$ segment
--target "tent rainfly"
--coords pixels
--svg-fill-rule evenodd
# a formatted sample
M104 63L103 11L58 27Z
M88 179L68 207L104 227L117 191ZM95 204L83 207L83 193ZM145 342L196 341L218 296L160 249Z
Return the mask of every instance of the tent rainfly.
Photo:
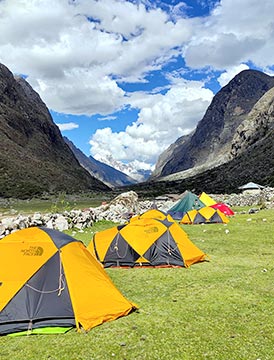
M203 202L205 206L211 206L216 204L217 203L214 199L204 192L203 191L199 197L200 201L202 201Z
M0 335L16 333L26 334L37 333L49 333L64 332L72 327L76 327L78 331L87 331L100 324L128 314L137 307L127 300L114 285L100 263L92 256L83 243L61 232L50 229L33 227L17 231L3 238L0 243Z
M180 221L179 223L182 224L197 224L228 223L229 219L220 211L211 207L204 207L204 208L197 210L192 210L186 213Z
M219 210L227 216L231 216L235 214L234 213L231 208L227 205L223 203L218 203L207 194L204 191L199 197L200 200L207 206L209 206L215 209L217 209Z
M218 203L214 205L211 205L212 208L217 209L227 216L232 216L234 215L234 211L227 205L223 203Z
M189 191L187 191L183 197L182 199L181 199L177 202L168 210L168 214L169 214L176 220L180 220L184 214L188 211L195 209L199 209L205 207L205 204L200 200L198 196Z
M156 209L151 209L139 215L134 216L129 220L131 221L140 220L138 219L147 218L163 220L167 220L166 219L171 222L174 222L174 220L171 215L167 214L164 212L160 210Z
M141 266L164 267L188 267L197 262L203 261L206 257L205 253L196 247L190 240L185 232L176 222L172 221L147 218L141 218L130 222L128 224L115 227L96 233L88 246L89 249L105 267L136 267Z

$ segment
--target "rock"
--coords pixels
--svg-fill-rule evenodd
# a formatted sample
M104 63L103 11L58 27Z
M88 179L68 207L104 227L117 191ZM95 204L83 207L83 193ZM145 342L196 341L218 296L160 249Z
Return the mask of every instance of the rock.
M55 223L55 227L54 225L55 229L56 229L60 231L68 230L69 228L68 222L66 218L62 215L60 215L56 218Z
M46 223L46 227L52 229L54 229L54 224L53 219L49 219Z
M209 194L216 202L221 202L226 203L229 207L238 206L250 206L252 207L257 206L260 208L274 208L274 189L270 187L265 187L267 188L262 189L259 194L223 194Z
M6 229L12 229L14 225L14 218L3 218L1 222L1 226L5 228Z
M65 211L61 214L57 213L50 213L46 214L36 213L31 216L24 216L19 214L15 217L9 217L3 218L0 222L0 239L12 232L32 226L45 226L52 229L56 229L62 231L75 228L79 231L92 226L94 222L102 220L108 220L118 224L123 224L127 222L131 216L143 213L152 208L156 208L166 213L175 203L175 199L171 200L167 197L162 197L152 201L148 200L138 201L138 197L137 193L130 191L119 195L107 204L100 205L99 207L80 210ZM222 202L231 207L238 206L251 206L250 210L241 212L252 214L258 211L262 208L274 208L274 188L267 187L262 190L259 195L249 194L209 194L217 202ZM252 220L250 217L247 222Z
M248 210L248 214L253 214L259 212L259 209L257 208L251 208Z

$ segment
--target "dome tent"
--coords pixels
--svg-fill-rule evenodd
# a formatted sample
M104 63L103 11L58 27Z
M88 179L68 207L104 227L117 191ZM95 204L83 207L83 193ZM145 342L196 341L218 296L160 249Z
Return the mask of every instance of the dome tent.
M217 203L214 199L204 192L203 192L199 195L199 199L203 202L205 206L211 206L216 204Z
M137 307L125 298L114 285L103 268L85 247L83 243L59 231L50 229L34 227L17 231L3 238L0 243L0 335L22 332L31 333L50 333L59 332L60 328L67 328L76 327L79 332L82 328L85 332L104 322L109 321L128 314Z
M174 219L170 216L172 215L167 214L164 212L160 210L156 209L150 209L141 214L134 216L129 220L132 221L138 220L142 218L152 218L162 220L167 220L171 222L174 222Z
M206 255L192 243L182 228L174 221L146 218L141 218L124 225L115 227L96 233L88 246L89 249L105 267L133 267L142 266L165 267L187 267L197 262L205 260Z
M171 215L175 220L180 220L184 214L188 211L195 209L199 209L205 206L205 204L200 200L198 196L189 191L186 191L185 195L170 208L167 213Z
M218 203L214 205L211 205L212 208L217 209L227 216L232 216L234 215L234 211L227 205L223 203Z
M201 209L188 211L182 218L179 222L181 224L204 224L223 223L228 223L229 219L220 211L209 206L208 206Z
M234 213L232 209L227 205L223 203L220 202L218 203L207 194L204 191L199 197L199 199L206 205L204 206L209 206L215 209L217 209L219 210L227 216L231 216L235 214Z

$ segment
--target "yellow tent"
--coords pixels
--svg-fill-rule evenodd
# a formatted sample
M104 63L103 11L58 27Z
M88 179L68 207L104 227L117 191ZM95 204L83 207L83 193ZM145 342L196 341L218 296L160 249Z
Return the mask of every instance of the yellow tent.
M82 329L86 331L104 322L109 321L128 314L137 307L124 297L114 285L101 265L90 253L86 248L83 243L61 232L50 229L33 227L15 232L3 238L0 243L0 335L14 333L28 330L29 333L40 328L55 328L76 326L77 330Z
M147 218L163 220L167 219L168 221L173 222L174 222L174 220L171 215L165 213L157 209L151 209L139 215L137 215L131 218L130 221L133 221L138 220L143 218Z
M199 196L199 199L207 206L211 206L216 204L218 203L207 194L205 192L201 192L203 193Z
M159 266L163 267L170 266L183 266L187 267L194 263L202 261L206 258L206 255L192 243L185 232L176 222L172 221L147 218L142 218L129 222L128 224L115 227L94 234L93 238L88 247L88 248L105 267L125 266L129 267L142 266Z
M220 211L211 207L205 207L198 210L195 209L187 212L179 222L181 224L199 224L206 223L204 224L215 223L228 223L229 219Z

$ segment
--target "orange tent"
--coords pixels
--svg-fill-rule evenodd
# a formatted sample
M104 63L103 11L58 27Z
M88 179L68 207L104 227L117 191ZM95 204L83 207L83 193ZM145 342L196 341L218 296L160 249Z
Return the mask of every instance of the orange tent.
M187 212L182 218L179 223L182 224L200 224L205 223L203 224L222 223L228 223L229 219L221 212L217 209L215 209L209 206L196 210L192 210Z
M105 267L125 266L129 267L144 266L164 267L173 266L187 267L195 263L205 260L206 254L191 242L184 230L174 221L146 218L142 218L129 222L128 224L115 227L96 233L88 246L89 249Z
M105 271L99 263L86 248L83 243L61 232L50 229L33 227L15 232L3 238L0 243L0 335L25 331L29 333L35 330L49 328L50 332L54 332L54 328L76 326L77 330L82 329L86 331L104 322L106 322L128 314L137 307L127 300L114 285Z
M174 220L170 214L167 214L160 210L156 209L151 209L139 215L137 215L131 218L130 221L133 221L138 220L143 218L147 218L163 220L167 219L168 221L173 222L174 222Z

